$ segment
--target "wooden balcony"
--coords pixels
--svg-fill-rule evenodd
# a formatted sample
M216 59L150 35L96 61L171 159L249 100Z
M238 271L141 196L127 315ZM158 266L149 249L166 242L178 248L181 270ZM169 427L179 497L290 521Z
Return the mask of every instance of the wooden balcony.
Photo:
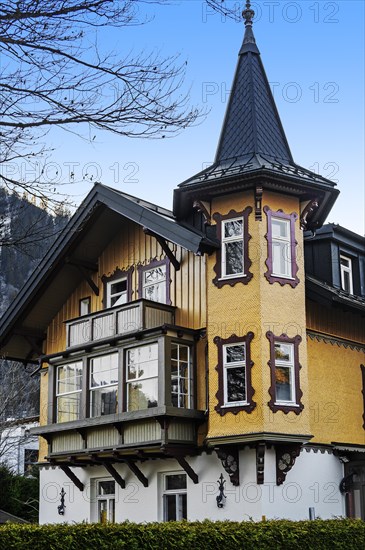
M175 307L142 299L119 306L107 309L98 312L73 319L66 322L66 347L67 349L86 344L106 340L118 336L122 336L161 326L165 324L173 325L175 321Z

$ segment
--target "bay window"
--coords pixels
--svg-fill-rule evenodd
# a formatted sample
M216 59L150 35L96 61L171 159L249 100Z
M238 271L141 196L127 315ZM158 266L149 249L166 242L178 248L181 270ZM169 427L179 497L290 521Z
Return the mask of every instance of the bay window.
M82 362L78 361L57 367L56 382L56 415L58 423L77 420L81 418L81 401L82 379Z

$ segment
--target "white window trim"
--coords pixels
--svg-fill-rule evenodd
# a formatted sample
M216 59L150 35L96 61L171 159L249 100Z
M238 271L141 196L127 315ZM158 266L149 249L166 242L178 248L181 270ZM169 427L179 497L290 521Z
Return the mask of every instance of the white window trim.
M124 276L117 279L111 280L106 282L106 307L108 308L113 307L117 307L119 305L123 305L123 304L128 302L128 277ZM113 294L111 293L111 289L112 285L116 284L125 281L126 281L126 290L122 292ZM121 304L115 303L112 307L111 302L111 299L116 296L120 297L125 295L126 297L126 301Z
M246 276L245 271L244 245L244 218L240 216L235 218L226 219L221 221L221 259L221 275L220 280L232 279ZM226 275L226 249L225 244L231 242L239 242L239 240L242 244L242 256L243 268L242 272L238 272L233 274ZM242 221L242 236L239 237L235 236L231 237L225 237L225 224L233 222L235 221Z
M247 398L247 380L246 357L246 342L234 342L236 343L227 344L223 345L223 393L224 403L222 407L237 407L249 404L248 403ZM227 371L231 368L236 368L240 367L244 368L245 374L245 390L246 400L236 401L228 401L227 390ZM243 345L245 349L245 360L241 361L237 361L228 363L226 359L226 350L228 347L239 346Z
M340 262L341 282L341 287L345 292L349 292L349 294L353 294L353 278L352 265L352 261L349 257L342 254L340 254ZM345 290L344 274L345 272L349 274L349 284L350 288L349 291ZM342 265L341 260L346 260L349 264L348 266Z
M290 406L298 406L296 402L296 394L295 375L294 352L294 344L292 343L280 342L274 341L274 351L276 343L290 347L290 356L289 361L281 360L275 358L275 367L284 367L290 369L291 393L291 400L286 400L280 399L282 400L275 399L275 406L276 405L286 405L290 404ZM275 389L275 397L276 399L276 387Z
M95 480L95 502L96 506L95 513L95 519L97 523L101 523L99 516L99 503L101 500L105 500L108 502L107 507L108 513L109 515L109 505L110 501L114 501L114 517L116 510L116 484L114 479L110 478L99 478ZM98 490L100 482L111 482L112 480L114 483L114 494L99 495ZM107 523L112 522L108 518ZM115 516L114 520L115 521Z
M165 504L165 496L170 495L174 495L177 497L180 495L187 495L187 489L188 481L187 474L183 471L175 471L173 472L167 472L162 474L162 517L164 522L169 521L167 518L167 510ZM172 489L170 490L166 489L166 481L167 477L176 475L184 475L186 480L186 489ZM184 518L176 518L177 522L178 521ZM186 505L187 508L187 502ZM178 505L177 508L178 510Z
M292 259L291 250L292 246L291 237L291 220L273 216L271 218L271 229L272 241L271 245L272 267L272 276L277 277L293 280L292 271ZM289 273L281 273L274 270L274 243L283 243L287 245L286 250L288 254L288 258L285 258L285 265L287 265ZM287 237L273 236L273 222L285 223L288 229L287 232Z

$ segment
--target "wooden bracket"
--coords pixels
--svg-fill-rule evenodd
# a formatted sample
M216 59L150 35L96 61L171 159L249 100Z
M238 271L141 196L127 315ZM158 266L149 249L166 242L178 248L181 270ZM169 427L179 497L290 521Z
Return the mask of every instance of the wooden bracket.
M59 464L60 469L65 473L65 474L75 485L81 492L84 490L84 485L77 476L73 473L69 467L69 466Z
M299 456L302 447L302 443L297 443L291 444L287 443L289 444L284 444L275 446L276 458L276 484L279 485L283 484L286 478L287 473L291 470L295 463L296 458Z
M125 489L125 481L110 463L106 462L103 462L103 465L108 472L114 479L122 489Z
M198 476L192 468L188 463L184 457L180 456L175 456L175 457L179 464L184 470L193 482L194 484L198 484L199 482Z
M256 186L255 189L255 220L257 221L261 221L262 219L262 203L263 187L261 186Z
M161 236L153 232L146 227L143 227L143 232L147 235L153 236L157 241L174 267L176 271L179 271L181 266L179 261L177 259L172 251L169 247L166 240Z
M266 446L265 442L259 442L256 447L256 466L257 480L257 484L264 484L264 474L265 458L265 454Z
M204 220L204 224L207 225L211 225L211 215L207 207L208 202L207 204L199 200L195 200L193 204L193 208L202 213Z
M125 460L126 463L130 469L135 475L143 485L144 487L148 487L148 480L141 471L136 464L132 461Z
M65 262L70 265L76 267L82 275L96 296L99 296L99 288L94 282L89 274L89 271L93 272L97 272L98 269L97 264L92 264L94 263L68 258L66 258Z
M300 216L300 227L303 231L307 229L308 222L311 215L314 211L318 209L319 206L318 199L314 199L307 204Z
M221 461L223 467L228 474L230 478L231 483L235 486L239 486L239 455L237 447L224 447L215 449L218 457Z

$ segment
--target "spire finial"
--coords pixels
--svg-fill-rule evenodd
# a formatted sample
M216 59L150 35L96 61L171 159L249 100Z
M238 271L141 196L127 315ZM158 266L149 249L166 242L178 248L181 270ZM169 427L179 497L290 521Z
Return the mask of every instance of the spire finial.
M247 0L246 3L246 8L247 9L243 10L242 15L245 21L245 25L246 27L248 26L252 27L252 20L255 15L255 13L253 9L251 9L251 4L250 0Z

